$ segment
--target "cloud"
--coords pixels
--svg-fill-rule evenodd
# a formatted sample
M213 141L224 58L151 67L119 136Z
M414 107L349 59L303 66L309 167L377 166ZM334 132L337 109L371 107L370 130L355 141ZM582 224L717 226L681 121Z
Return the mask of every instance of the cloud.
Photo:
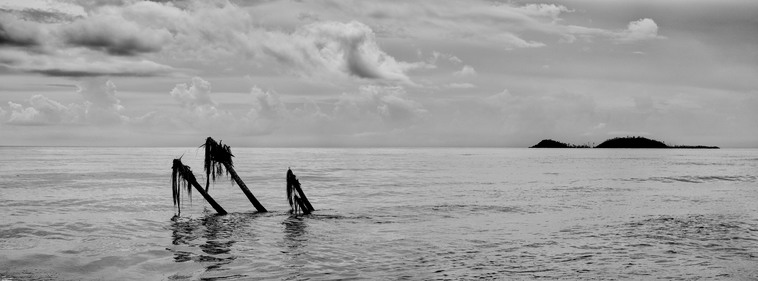
M218 109L217 104L211 97L211 83L199 77L194 77L189 84L185 83L177 84L169 93L172 98L179 103L182 109L178 112L160 112L141 118L148 122L152 121L153 126L161 127L169 126L173 129L185 130L192 129L196 131L214 133L234 131L239 129L237 125L238 119L230 112Z
M258 5L251 11L254 17L268 19L275 22L285 21L289 25L299 22L296 17L278 16L288 11L301 9L305 11L318 12L322 18L341 20L352 20L359 17L363 23L373 27L382 38L391 38L433 40L441 40L458 43L463 42L476 44L493 43L505 49L543 47L544 43L525 39L524 31L535 30L540 27L541 22L552 22L562 6L550 5L534 5L522 7L511 4L495 4L485 1L446 1L442 3L424 0L409 2L383 2L349 1L329 2L328 9L321 9L316 5L309 3L274 2ZM278 15L275 20L272 15Z
M524 13L531 16L535 16L548 17L554 20L558 20L561 13L567 12L571 12L573 11L562 5L548 4L528 4L520 8L526 12Z
M157 52L172 39L172 35L164 28L156 29L139 25L137 22L127 20L110 8L109 12L105 12L78 19L63 26L60 31L63 41L67 44L74 46L80 46L104 51L110 54L115 55L133 56L142 53Z
M105 5L86 3L86 15L72 19L64 24L53 24L21 21L10 16L0 18L1 27L10 26L0 36L6 44L40 46L44 53L34 53L21 49L12 50L0 49L0 62L11 70L38 73L53 76L92 76L101 75L124 76L151 76L172 74L179 71L168 65L177 64L195 65L200 61L207 69L218 68L236 70L248 70L267 64L269 69L280 69L305 77L331 79L339 76L396 83L414 84L408 76L409 71L426 67L426 63L399 61L381 49L372 28L360 22L318 21L289 30L257 24L249 13L228 1L209 3L202 1L156 3L145 1L126 1Z
M459 77L465 77L476 76L477 74L476 70L471 66L469 65L464 65L461 70L454 72L453 75Z
M129 119L127 116L121 114L124 108L117 97L116 85L110 80L105 78L95 77L97 78L84 78L80 80L78 86L79 88L78 93L87 101L84 103L85 117L88 122L92 124L103 125L111 125L128 123Z
M411 125L422 117L426 113L426 109L419 103L407 98L405 90L401 87L396 87L369 85L367 86L362 86L357 93L341 95L335 106L333 114L335 118L339 118L343 121L351 121L352 130L359 131L370 131L373 129L385 128L389 127L394 128L403 128Z
M406 83L412 83L407 74L410 70L424 67L425 63L409 63L397 60L383 51L378 45L373 30L365 24L355 21L347 23L337 22L320 22L309 24L298 29L292 34L281 34L272 33L264 43L264 52L272 56L282 63L288 64L301 74L310 75L317 74L325 70L330 73L340 73L359 78L387 80Z
M83 125L87 124L106 125L122 124L129 121L129 118L121 114L123 107L116 96L116 86L109 80L98 78L80 80L78 93L86 100L82 104L74 103L65 105L41 95L33 95L29 100L29 108L15 102L9 102L10 112L7 123L15 125L45 125L62 124Z
M90 102L95 106L120 110L120 101L116 96L116 86L111 80L100 78L89 78L87 79L81 79L78 88L78 93L86 100Z
M49 13L58 14L53 10L44 14L24 12L0 13L0 65L11 71L38 73L50 76L84 77L91 76L151 76L171 74L177 72L174 68L141 56L147 53L157 53L173 39L171 33L164 28L147 26L142 22L131 20L126 15L127 7L106 6L90 10L88 14L73 16L61 16L51 21ZM17 19L16 15L26 15L26 20ZM14 46L23 48L9 48Z
M274 133L280 128L281 124L290 118L290 113L287 109L277 93L273 91L265 91L257 87L253 87L250 93L251 101L238 100L232 101L236 105L250 106L245 113L239 110L233 111L224 108L212 98L212 87L210 82L199 77L194 77L190 83L177 84L169 93L180 106L178 110L166 110L159 112L153 112L134 119L134 125L143 130L149 130L181 132L205 134L218 134L240 136L260 136Z
M4 66L11 70L42 74L50 76L77 77L104 76L158 76L173 75L178 69L144 59L96 55L86 50L56 50L51 53L30 53L24 50L6 49L0 49L0 66Z
M178 84L170 91L170 95L184 107L187 108L194 108L204 106L214 106L217 104L210 98L211 86L209 82L199 77L194 77L189 85L185 83Z
M467 89L476 88L476 85L469 83L451 83L446 85L447 88L458 89Z
M30 47L39 45L41 42L41 38L43 35L43 31L38 28L36 24L23 20L21 20L10 14L6 13L0 12L0 46L4 45L9 46Z
M630 22L625 30L610 30L572 25L562 26L557 26L556 32L562 35L566 42L574 42L579 37L587 41L590 41L595 38L607 38L617 43L631 43L656 39L665 39L666 37L658 35L658 26L655 21L649 18L644 18L639 20Z
M82 119L84 115L84 111L82 107L74 104L67 106L61 104L42 95L34 95L29 99L30 107L25 107L20 104L9 102L10 110L10 117L6 123L16 125L36 125L59 124L61 123L66 124L79 123Z
M438 61L441 59L443 59L453 64L459 64L463 62L461 59L454 55L446 53L444 53L436 51L432 51L432 54L428 62L431 65L437 65ZM421 56L420 52L418 56Z
M251 108L246 117L247 118L246 131L253 135L268 134L280 128L281 124L288 116L290 114L281 100L278 93L271 91L265 91L254 85L250 93L253 98L253 103Z
M217 73L221 70L240 73L288 73L309 79L343 82L340 78L356 78L360 82L378 81L385 83L415 84L411 76L414 71L434 69L436 65L427 61L408 61L396 44L400 41L445 42L473 45L496 46L505 50L545 47L550 38L543 35L557 35L569 42L578 38L606 37L620 43L659 38L655 22L647 18L630 23L627 29L615 31L588 27L564 25L561 16L572 11L564 5L546 4L517 5L512 3L493 4L483 1L451 1L441 4L431 1L415 1L411 3L387 2L378 3L361 1L332 2L328 4L282 1L255 3L238 2L251 7L241 7L231 1L165 1L112 1L87 1L67 2L65 9L78 12L50 20L51 14L31 13L24 21L10 13L0 13L0 64L11 71L38 73L51 76L162 76L184 71L180 66L196 68L201 73ZM299 16L303 11L313 14L305 25ZM445 56L452 64L461 64L462 60L455 56ZM381 44L384 39L390 39L391 50Z
M626 31L618 33L616 40L621 43L628 43L646 40L666 38L658 35L658 25L652 19L648 18L644 18L639 20L630 22Z

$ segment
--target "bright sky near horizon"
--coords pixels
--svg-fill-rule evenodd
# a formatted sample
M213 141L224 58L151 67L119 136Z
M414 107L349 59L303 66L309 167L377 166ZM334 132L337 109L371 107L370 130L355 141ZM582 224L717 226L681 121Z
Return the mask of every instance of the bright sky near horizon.
M0 0L0 145L197 146L209 135L233 146L486 146L527 147L547 138L578 144L631 135L644 136L674 144L758 147L758 0L678 0L436 1L144 1L114 0L28 1Z

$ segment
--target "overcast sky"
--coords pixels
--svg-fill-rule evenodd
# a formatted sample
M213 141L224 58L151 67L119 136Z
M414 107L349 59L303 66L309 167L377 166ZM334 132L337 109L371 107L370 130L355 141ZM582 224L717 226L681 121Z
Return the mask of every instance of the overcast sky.
M695 144L740 147L758 147L758 1L751 0L467 1L128 1L81 1L7 0L0 2L0 145L56 145L171 146L198 145L209 135L235 146L487 146L526 147L546 138L575 143L598 143L610 137L633 135L650 137L672 144Z

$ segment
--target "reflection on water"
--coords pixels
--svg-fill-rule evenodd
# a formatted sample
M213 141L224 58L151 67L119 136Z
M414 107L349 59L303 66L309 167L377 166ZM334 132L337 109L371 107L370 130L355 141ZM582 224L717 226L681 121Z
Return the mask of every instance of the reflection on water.
M237 242L233 237L234 232L250 222L255 217L242 214L244 215L225 216L209 215L199 218L184 218L176 216L171 219L172 243L174 246L166 249L173 253L175 262L179 263L191 261L201 263L204 267L206 272L219 271L223 270L223 266L232 263L237 257L231 253L232 246ZM203 280L213 280L219 278L203 278Z
M181 264L189 262L200 265L203 269L199 272L179 272L171 276L171 280L225 280L246 279L263 276L275 276L280 278L298 280L306 277L308 273L307 267L313 263L313 255L309 251L308 221L314 218L314 215L298 216L286 216L280 212L262 213L233 213L223 216L207 214L199 218L191 218L176 216L172 218L170 224L172 246L165 248L173 254L173 262ZM274 241L263 241L259 243L258 239L269 239L273 237L280 237ZM278 228L269 228L274 221L280 222ZM272 251L271 245L275 245L278 250Z
M307 223L303 216L291 216L282 223L285 227L284 243L288 249L294 250L303 247L308 242L308 238L304 235L307 233Z

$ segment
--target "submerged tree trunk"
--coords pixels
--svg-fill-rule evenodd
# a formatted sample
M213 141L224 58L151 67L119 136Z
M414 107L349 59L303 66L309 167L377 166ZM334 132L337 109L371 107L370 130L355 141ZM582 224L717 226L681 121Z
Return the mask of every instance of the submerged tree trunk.
M301 202L304 206L304 210L307 210L307 214L315 210L309 201L304 193L301 188L298 180L296 180L297 182L294 186L295 190L299 193L299 195Z
M180 159L174 159L172 169L172 186L174 203L178 208L180 214L181 212L181 190L182 186L187 189L187 192L191 199L191 189L190 185L195 188L216 211L220 215L224 215L228 213L203 189L197 181L197 180L190 168L182 163Z
M193 174L192 179L189 183L195 187L195 188L204 198L216 211L219 215L226 215L227 213L210 195L206 192L205 191L195 179L194 181L194 176Z
M243 181L241 179L231 165L225 164L225 167L230 176L237 184L249 200L257 210L259 212L268 212L263 206L254 196Z
M233 181L234 180L258 212L268 212L263 206L254 196L233 168L233 162L232 157L234 157L229 146L216 141L212 138L208 137L202 146L205 150L204 165L204 169L206 173L206 189L207 189L211 180L215 182L216 178L224 174L224 169Z
M291 170L292 169L288 169L287 176L287 194L289 203L291 207L291 211L296 214L299 208L304 214L308 214L315 210L305 195L300 186L299 181Z

